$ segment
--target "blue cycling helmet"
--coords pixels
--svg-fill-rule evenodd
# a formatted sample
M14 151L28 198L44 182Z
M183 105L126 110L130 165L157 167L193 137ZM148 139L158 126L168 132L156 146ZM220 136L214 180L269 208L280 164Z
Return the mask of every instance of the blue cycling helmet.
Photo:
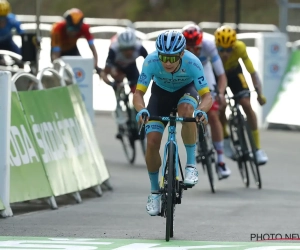
M157 51L161 54L176 54L180 53L185 49L186 45L186 40L183 34L182 33L177 31L172 30L170 31L166 31L158 36L156 40L156 47Z

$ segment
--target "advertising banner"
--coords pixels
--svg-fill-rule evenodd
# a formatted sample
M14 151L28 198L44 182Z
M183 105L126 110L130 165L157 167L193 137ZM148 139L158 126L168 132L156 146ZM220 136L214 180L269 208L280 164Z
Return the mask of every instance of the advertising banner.
M296 126L300 126L300 119L297 101L299 99L300 85L299 81L300 77L300 51L294 51L291 55L283 78L278 92L271 111L267 117L267 122L273 124L289 125Z
M10 167L11 171L10 176L10 203L36 199L41 198L53 196L42 162L40 158L40 154L29 126L26 120L24 112L21 106L16 92L12 92L11 107L11 117L10 140Z
M94 59L92 58L85 58L78 56L63 56L62 59L65 63L69 64L72 68L76 79L76 83L79 87L81 95L82 98L84 102L88 113L92 122L93 125L94 123L94 117L93 96L93 77L94 63Z
M20 98L25 110L25 113L32 129L33 133L35 139L52 189L55 196L79 191L99 184L99 179L93 165L93 159L88 146L84 137L83 129L78 121L83 118L75 116L73 105L70 98L68 87L58 87L52 89L24 92L20 92Z
M86 141L86 145L88 145L91 153L96 164L95 167L99 173L100 181L101 183L109 178L109 174L102 154L100 150L92 124L81 97L79 89L77 85L69 85L68 88L72 102L72 104L74 111L84 135L83 137Z
M282 78L288 61L288 56L286 44L288 40L286 34L278 32L265 32L259 33L259 37L256 39L256 45L259 50L259 54L258 63L259 65L257 69L262 83L263 92L267 99L267 103L262 107L262 122L265 123L267 115L268 115L271 109L277 94L280 84Z

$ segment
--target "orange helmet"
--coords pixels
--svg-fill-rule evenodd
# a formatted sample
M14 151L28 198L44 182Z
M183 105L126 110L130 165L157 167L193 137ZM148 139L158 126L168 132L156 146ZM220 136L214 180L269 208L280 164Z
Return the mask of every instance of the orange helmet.
M81 27L83 23L84 15L82 11L76 8L72 8L72 9L66 11L63 16L66 22L67 28L69 30L76 31L80 30Z

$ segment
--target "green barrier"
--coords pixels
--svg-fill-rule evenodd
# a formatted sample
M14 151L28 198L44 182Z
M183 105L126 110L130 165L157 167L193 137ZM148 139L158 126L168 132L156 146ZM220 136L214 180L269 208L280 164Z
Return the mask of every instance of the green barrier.
M92 145L88 144L89 140L87 137L87 127L85 126L86 118L82 116L82 111L77 111L77 108L73 107L74 98L70 98L69 88L76 88L76 85L67 87L59 87L51 89L25 92L19 92L20 99L25 111L26 116L30 125L37 144L37 146L53 192L55 196L71 193L92 187L101 184L102 180L98 170L95 166L97 164L96 159L90 149ZM82 99L77 98L75 102L82 106ZM106 168L105 164L102 164L101 168Z
M74 111L82 129L86 142L89 147L89 149L93 156L96 164L96 168L99 172L100 184L109 179L109 174L107 169L105 163L104 159L99 147L91 120L84 103L79 89L77 85L69 85L68 88L73 105Z
M48 197L53 195L44 169L40 157L38 149L25 117L16 92L13 92L11 102L11 127L10 132L11 136L10 145L10 165L11 169L10 180L10 203Z

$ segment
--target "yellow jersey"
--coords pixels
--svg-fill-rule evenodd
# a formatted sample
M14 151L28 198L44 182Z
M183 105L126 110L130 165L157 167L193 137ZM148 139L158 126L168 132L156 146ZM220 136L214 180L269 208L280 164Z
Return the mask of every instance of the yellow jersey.
M223 62L224 67L225 71L229 71L236 68L238 66L239 62L239 58L241 58L248 72L251 74L255 72L252 62L248 56L246 49L246 46L244 42L237 40L234 46L230 56L227 61Z

